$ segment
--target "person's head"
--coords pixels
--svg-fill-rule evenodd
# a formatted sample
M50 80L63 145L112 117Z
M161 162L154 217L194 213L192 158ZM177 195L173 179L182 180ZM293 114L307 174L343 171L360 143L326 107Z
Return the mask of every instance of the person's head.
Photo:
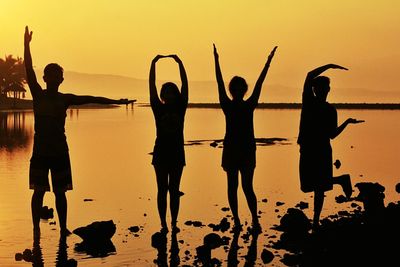
M231 80L229 84L229 91L232 96L234 100L239 100L243 99L243 98L246 93L248 89L248 86L244 78L238 76L234 76Z
M51 63L46 66L44 70L44 74L43 78L47 85L48 90L49 89L57 89L64 79L63 76L63 68L59 65L55 63Z
M318 77L314 78L312 84L314 93L317 99L321 100L322 101L326 101L327 96L330 90L330 80L328 77L324 76L316 76Z
M179 99L181 99L181 94L176 84L171 82L168 82L163 84L160 93L160 97L163 103L168 104L173 104L177 102L178 102Z

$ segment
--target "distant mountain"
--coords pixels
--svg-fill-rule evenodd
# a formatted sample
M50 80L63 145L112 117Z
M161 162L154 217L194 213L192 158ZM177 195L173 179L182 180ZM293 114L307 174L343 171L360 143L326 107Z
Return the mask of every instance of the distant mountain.
M138 103L149 103L148 88L148 80L116 75L79 73L79 72L66 71L64 74L65 79L60 89L61 92L66 92L81 95L90 95L103 96L111 98L122 98L137 99ZM364 88L333 88L328 100L331 102L342 103L400 103L400 92L383 90L377 91ZM260 98L260 102L285 103L296 103L301 102L302 84L298 88L277 84L271 84L266 81ZM192 103L218 103L217 86L215 81L189 81L189 101ZM160 87L164 81L158 81L157 85ZM253 84L249 84L250 91L253 87ZM228 87L228 81L225 81L225 86ZM179 85L181 81L173 81Z

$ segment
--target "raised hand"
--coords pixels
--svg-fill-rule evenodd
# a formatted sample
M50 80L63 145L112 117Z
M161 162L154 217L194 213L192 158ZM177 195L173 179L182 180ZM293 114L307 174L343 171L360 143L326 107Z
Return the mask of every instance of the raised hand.
M275 51L276 51L278 47L276 45L270 53L267 60L267 64L269 65L272 60L273 56L274 58Z
M216 59L219 58L219 57L216 46L215 45L214 43L213 46L213 50L214 56Z
M349 69L342 66L334 64L330 64L329 67L333 69L336 69L347 70Z
M157 62L159 59L167 57L168 56L162 55L158 55L154 57L153 62Z
M356 124L366 122L363 120L358 120L353 118L349 118L345 121L347 121L347 123Z
M177 63L181 63L182 62L179 57L175 54L172 54L165 57L170 57L174 59Z
M31 41L32 40L32 36L33 32L31 30L30 32L28 26L26 26L25 29L24 40L25 44L29 44Z

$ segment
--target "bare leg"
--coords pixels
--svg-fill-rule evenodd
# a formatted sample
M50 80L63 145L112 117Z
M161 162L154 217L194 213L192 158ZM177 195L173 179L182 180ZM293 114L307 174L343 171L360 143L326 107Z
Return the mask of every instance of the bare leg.
M161 226L164 231L167 231L168 227L167 228L166 217L167 200L168 184L168 173L166 169L162 167L158 166L154 166L155 172L156 172L157 184L158 191L157 196L157 201L158 211L161 223Z
M249 208L252 216L252 221L254 225L258 225L259 224L257 212L257 200L253 187L253 183L254 169L252 168L250 169L242 170L240 171L241 175L242 186L247 202Z
M31 206L32 218L33 226L34 236L36 236L40 235L40 215L41 209L43 205L43 201L45 193L45 191L39 190L34 190L31 201Z
M332 182L333 180L333 184L337 184L341 185L343 190L345 194L348 199L351 197L352 193L352 188L351 179L349 174L344 174L344 175L333 177Z
M319 226L319 222L320 216L322 209L324 201L324 191L314 191L314 212L313 223L313 227L314 229L318 227Z
M238 181L238 170L229 170L231 171L227 171L228 189L228 198L229 204L231 209L235 224L235 226L239 227L240 225L240 220L238 214L238 201L237 197Z
M169 176L169 187L168 185L170 196L170 200L171 220L172 229L174 233L179 232L179 227L178 229L176 225L177 223L177 219L179 211L180 201L180 197L179 190L180 184L183 168L183 166L180 166L170 171Z
M60 230L61 236L66 236L70 234L70 232L67 228L67 201L66 196L64 191L57 191L59 192L54 192L55 196L56 208L59 220L60 226Z

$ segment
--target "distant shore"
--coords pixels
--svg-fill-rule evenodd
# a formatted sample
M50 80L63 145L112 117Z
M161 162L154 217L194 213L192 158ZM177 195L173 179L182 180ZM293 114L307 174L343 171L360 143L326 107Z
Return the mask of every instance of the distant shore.
M33 104L32 100L23 99L5 98L1 98L0 101L0 111L9 111L28 110L32 110L33 108ZM83 105L75 106L70 106L70 108L75 109L97 109L112 108L117 107L120 105L102 104L87 104Z
M331 103L338 109L362 109L367 110L365 109L382 110L400 110L400 103ZM259 109L301 109L302 103L259 103L257 107ZM188 106L190 108L197 108L216 109L220 108L220 103L189 103ZM140 103L139 106L149 106L149 104Z
M400 110L400 103L332 103L337 109L380 110ZM2 98L0 102L0 110L28 110L33 108L32 100L7 98ZM302 103L259 103L257 107L259 109L301 109ZM120 105L98 104L88 104L84 105L76 106L72 106L69 108L78 109L84 109L86 108L97 109L112 108L117 107ZM219 109L220 107L219 103L189 103L187 107L192 108ZM136 103L140 107L147 107L151 105L147 103Z

